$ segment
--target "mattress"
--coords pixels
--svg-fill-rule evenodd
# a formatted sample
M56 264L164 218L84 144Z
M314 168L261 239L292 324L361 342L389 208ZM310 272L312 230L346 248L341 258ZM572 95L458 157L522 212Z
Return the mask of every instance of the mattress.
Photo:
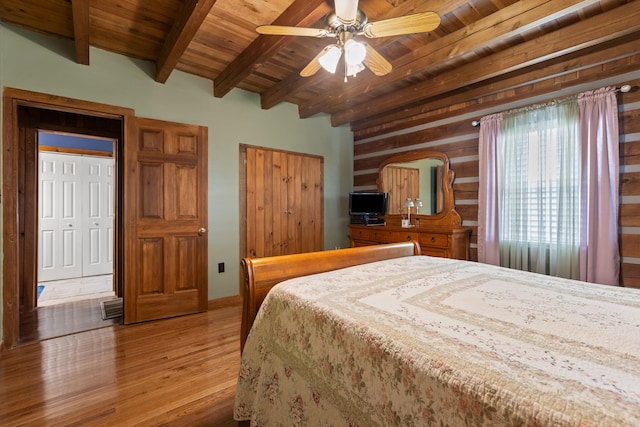
M585 283L470 262L423 256L413 256L372 263L286 281L275 286L264 301L244 347L238 379L234 415L237 420L252 420L252 425L385 426L471 425L572 426L640 426L640 290Z

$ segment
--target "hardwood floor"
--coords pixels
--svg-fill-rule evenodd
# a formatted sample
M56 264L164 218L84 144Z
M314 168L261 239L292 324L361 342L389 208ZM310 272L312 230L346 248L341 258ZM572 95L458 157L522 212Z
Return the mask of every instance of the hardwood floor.
M36 310L28 312L24 311L20 313L20 323L19 344L48 339L76 333L110 326L122 323L122 318L103 320L100 302L114 297L74 301L55 305L40 307Z
M65 426L76 425L107 426L237 426L231 417L240 357L240 306L213 309L205 313L127 326L119 325L21 345L11 350L0 352L0 424L4 426L30 425Z

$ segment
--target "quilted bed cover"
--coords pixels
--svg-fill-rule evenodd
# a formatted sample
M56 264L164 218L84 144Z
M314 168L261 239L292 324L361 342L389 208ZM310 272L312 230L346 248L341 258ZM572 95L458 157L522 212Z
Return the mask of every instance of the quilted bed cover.
M640 426L640 290L585 283L475 263L423 256L416 256L378 262L286 281L274 287L265 299L245 346L238 378L234 417L258 426L500 426Z

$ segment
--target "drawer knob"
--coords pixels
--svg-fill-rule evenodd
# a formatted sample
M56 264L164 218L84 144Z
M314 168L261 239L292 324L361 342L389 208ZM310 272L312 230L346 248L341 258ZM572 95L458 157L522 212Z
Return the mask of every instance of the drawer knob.
M436 238L435 240L435 236L432 236L431 239L432 242L435 242Z

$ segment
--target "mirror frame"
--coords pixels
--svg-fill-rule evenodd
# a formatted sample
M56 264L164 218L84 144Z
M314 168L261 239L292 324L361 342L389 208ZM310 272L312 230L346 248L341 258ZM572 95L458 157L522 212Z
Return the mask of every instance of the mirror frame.
M435 151L425 150L413 150L390 157L381 163L378 170L378 177L377 179L378 191L384 192L384 184L382 176L382 172L385 166L397 163L406 163L427 158L436 158L441 159L444 165L442 188L443 192L443 211L432 215L412 214L412 218L418 218L420 226L439 225L461 226L461 218L459 214L455 209L455 200L453 188L453 181L455 177L454 171L450 169L450 163L448 157L443 153ZM388 224L401 224L402 214L386 214L385 217Z

